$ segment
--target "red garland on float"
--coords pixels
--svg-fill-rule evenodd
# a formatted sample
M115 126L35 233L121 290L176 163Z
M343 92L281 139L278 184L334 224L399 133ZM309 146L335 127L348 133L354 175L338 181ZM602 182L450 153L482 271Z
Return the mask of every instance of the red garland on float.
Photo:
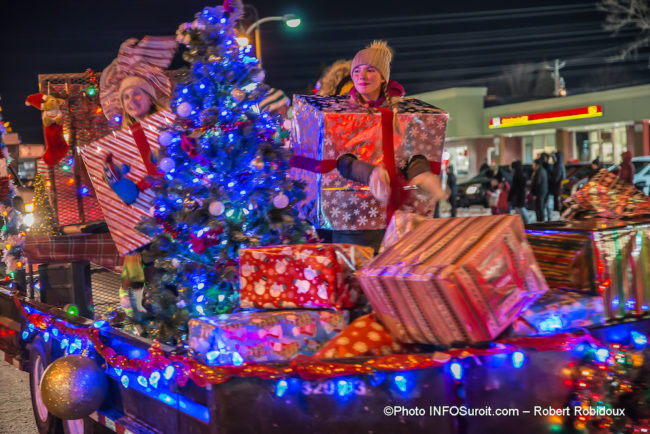
M240 365L208 366L188 356L180 355L165 356L157 340L148 350L148 356L142 359L136 359L117 354L115 350L101 341L99 329L92 327L88 328L72 327L62 320L40 313L29 313L15 294L14 301L19 311L28 323L41 330L53 327L66 334L90 340L96 350L111 367L134 372L148 377L154 371L164 371L169 365L175 368L175 380L181 388L190 379L201 387L225 382L234 376L249 377L271 380L295 376L307 380L319 380L343 376L371 374L375 371L399 371L439 367L455 359L515 352L525 347L543 351L566 351L585 341L591 345L600 346L599 342L585 331L579 331L571 333L560 333L552 336L507 338L495 341L493 347L455 349L427 354L395 354L372 358L356 363L346 363L334 362L306 356L299 356L291 360L287 366L281 366L250 362L245 362Z

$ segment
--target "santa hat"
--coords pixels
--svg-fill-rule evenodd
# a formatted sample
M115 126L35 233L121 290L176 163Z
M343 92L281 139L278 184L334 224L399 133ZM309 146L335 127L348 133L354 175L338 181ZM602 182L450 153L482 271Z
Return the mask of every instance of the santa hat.
M26 98L25 103L27 106L31 105L40 110L42 109L42 103L44 102L45 96L44 94L40 93L36 93L30 95Z
M385 41L373 41L370 45L356 54L351 63L351 72L359 65L363 65L364 64L374 66L380 73L385 80L388 81L390 74L390 65L393 55L392 50Z

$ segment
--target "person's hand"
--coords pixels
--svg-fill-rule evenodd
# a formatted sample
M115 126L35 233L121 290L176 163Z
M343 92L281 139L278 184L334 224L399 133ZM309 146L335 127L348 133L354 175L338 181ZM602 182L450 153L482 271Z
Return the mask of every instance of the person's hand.
M391 190L390 185L390 179L388 173L384 168L377 166L372 170L369 180L369 186L371 194L381 203L387 203L390 197Z
M449 192L442 189L442 188L439 176L435 175L431 172L425 172L416 176L411 180L412 184L418 186L420 190L436 202L447 199L449 196Z

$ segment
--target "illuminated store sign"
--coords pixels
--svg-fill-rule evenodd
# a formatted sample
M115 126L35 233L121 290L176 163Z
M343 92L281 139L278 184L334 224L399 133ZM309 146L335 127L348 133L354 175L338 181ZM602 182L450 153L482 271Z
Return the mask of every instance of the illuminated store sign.
M490 129L513 127L552 122L564 121L569 120L585 118L598 117L603 115L601 105L588 106L564 110L548 112L491 118L489 124Z

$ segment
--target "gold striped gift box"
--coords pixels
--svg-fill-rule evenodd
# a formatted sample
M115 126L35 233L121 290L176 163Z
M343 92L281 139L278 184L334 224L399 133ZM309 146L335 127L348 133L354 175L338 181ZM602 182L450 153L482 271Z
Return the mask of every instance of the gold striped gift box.
M548 289L546 282L527 242L522 222L518 216L492 216L434 219L424 222L358 272L361 284L379 320L402 342L449 345L458 342L471 343L493 339L500 333Z

